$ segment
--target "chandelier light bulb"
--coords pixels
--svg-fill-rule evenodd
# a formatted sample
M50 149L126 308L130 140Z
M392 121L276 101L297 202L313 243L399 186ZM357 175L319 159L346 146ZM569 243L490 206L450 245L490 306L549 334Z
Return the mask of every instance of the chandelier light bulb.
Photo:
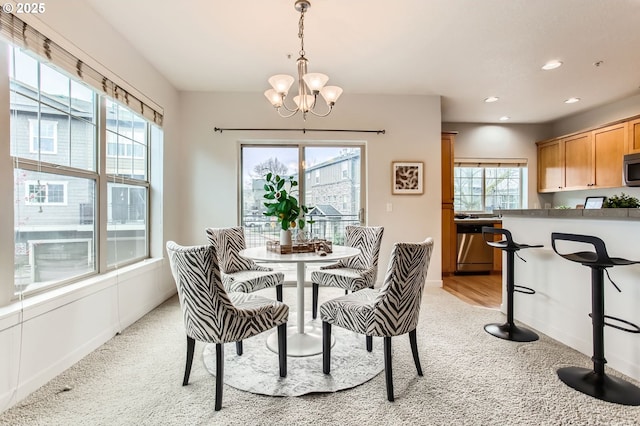
M329 78L327 75L319 73L308 73L303 76L304 83L305 82L309 89L313 92L318 92L324 87L327 82Z
M278 108L282 106L282 101L283 97L273 89L269 89L264 92L265 97L269 100L274 107Z
M282 74L278 74L280 75L275 75L271 77L268 81L276 92L282 94L286 96L290 88L295 80L293 76Z
M335 104L342 93L343 89L337 86L326 86L319 91L323 97L328 105L331 106Z

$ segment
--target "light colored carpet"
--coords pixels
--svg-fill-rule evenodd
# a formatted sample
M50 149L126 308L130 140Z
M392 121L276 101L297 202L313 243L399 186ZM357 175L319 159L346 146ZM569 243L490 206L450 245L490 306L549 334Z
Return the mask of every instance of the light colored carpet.
M417 377L407 336L395 338L393 344L394 381L396 402L386 401L384 374L380 374L362 385L335 393L312 394L299 397L274 397L258 395L225 386L222 411L214 412L214 380L202 363L203 344L196 343L196 356L189 386L181 387L186 344L180 309L175 296L16 406L0 415L0 425L340 425L348 424L419 425L636 425L640 423L640 407L629 407L604 402L579 393L565 385L556 377L555 369L571 365L591 367L589 357L570 349L543 335L538 342L516 343L495 338L483 330L484 323L504 321L504 315L497 311L472 307L439 288L426 288L417 335L424 377ZM295 288L286 288L284 302L295 303ZM335 297L344 293L322 288L321 297Z
M336 339L331 351L331 375L325 375L322 371L322 354L304 357L287 357L287 377L279 378L279 368L278 355L267 348L266 341L270 331L243 341L243 356L237 356L235 343L225 344L224 351L224 383L237 389L263 395L280 396L299 396L316 392L332 392L352 388L371 379L384 370L383 349L382 339L375 339L372 352L366 352L365 337L338 327L332 327L332 335ZM205 366L210 373L215 376L216 367L215 358L215 344L209 344L204 347L203 358ZM305 323L321 335L322 323L319 318L311 321L311 312L307 311L304 316L310 320ZM297 313L289 313L289 324L296 324Z

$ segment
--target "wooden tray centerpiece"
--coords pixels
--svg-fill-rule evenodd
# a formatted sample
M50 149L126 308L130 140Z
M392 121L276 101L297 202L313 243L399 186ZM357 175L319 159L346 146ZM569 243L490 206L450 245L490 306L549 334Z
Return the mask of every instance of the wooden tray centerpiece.
M290 245L280 245L279 241L273 240L266 240L266 246L267 250L281 254L304 253L316 253L320 255L332 253L332 242L326 240L319 239L315 240L311 240L304 242L294 242Z

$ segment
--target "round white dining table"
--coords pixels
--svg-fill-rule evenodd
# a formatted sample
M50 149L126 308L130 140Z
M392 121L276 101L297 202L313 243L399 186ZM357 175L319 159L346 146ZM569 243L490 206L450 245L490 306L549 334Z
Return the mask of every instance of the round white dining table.
M321 328L310 325L305 326L304 303L305 263L330 262L355 256L360 253L360 249L344 246L333 245L332 252L322 256L315 253L298 253L282 254L268 250L264 247L256 247L244 249L239 252L240 256L257 261L273 263L297 263L297 293L296 302L297 322L295 327L287 326L287 356L309 356L322 353L322 335ZM274 352L278 351L277 333L273 333L267 339L267 346Z

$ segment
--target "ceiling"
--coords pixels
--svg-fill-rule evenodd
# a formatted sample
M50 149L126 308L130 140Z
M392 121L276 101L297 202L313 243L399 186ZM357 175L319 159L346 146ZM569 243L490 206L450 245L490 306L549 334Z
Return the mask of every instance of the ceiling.
M310 72L324 72L330 76L329 83L344 88L343 98L353 94L397 95L441 95L443 120L447 122L473 122L496 123L501 116L509 116L512 123L544 123L614 101L640 92L640 0L397 0L311 0L312 5L305 17L305 48ZM268 88L267 78L274 74L295 74L299 48L298 17L293 0L190 0L179 2L167 0L87 0L89 4L119 32L161 73L180 91L254 92L266 103L261 93ZM562 61L564 66L552 71L541 71L542 64L553 59ZM484 99L490 96L500 97L496 103L484 103ZM563 103L571 96L582 100L573 104Z

